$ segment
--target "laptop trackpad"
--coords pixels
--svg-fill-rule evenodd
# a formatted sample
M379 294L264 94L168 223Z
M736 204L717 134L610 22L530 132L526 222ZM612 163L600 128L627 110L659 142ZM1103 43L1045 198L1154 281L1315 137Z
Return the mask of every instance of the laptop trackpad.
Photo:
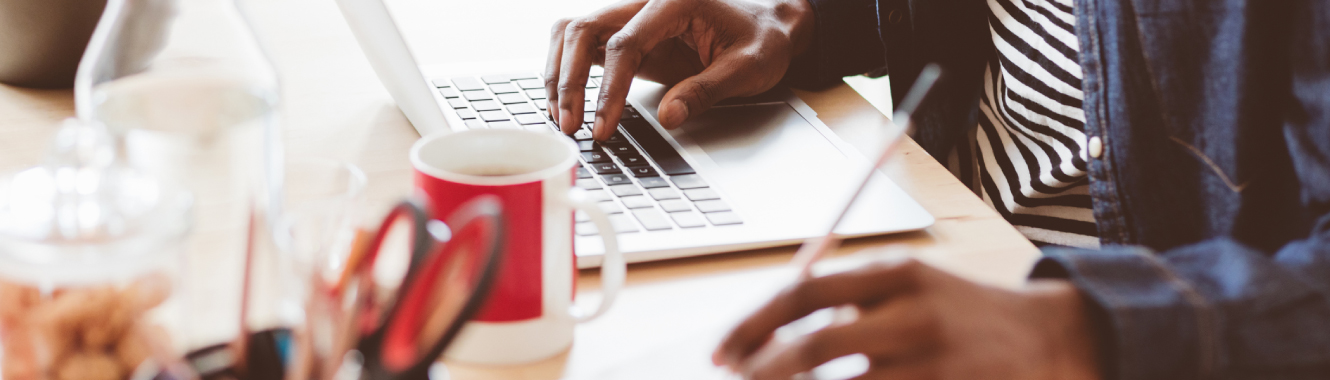
M852 176L851 160L786 102L716 107L692 119L671 134L700 148L716 165L717 173L705 173L707 180L718 184L721 189L731 194L734 201L751 205L748 215L772 218L805 218L810 215L822 216L827 206L828 192L839 194Z
M715 107L683 124L679 130L687 135L686 139L702 148L712 160L728 171L746 169L769 171L773 169L786 173L804 173L826 168L819 166L846 159L841 152L787 103L770 103Z

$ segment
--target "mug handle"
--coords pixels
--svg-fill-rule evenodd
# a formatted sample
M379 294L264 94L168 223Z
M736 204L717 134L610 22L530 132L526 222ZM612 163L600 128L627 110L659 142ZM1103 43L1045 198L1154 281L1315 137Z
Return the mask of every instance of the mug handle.
M604 256L601 264L602 294L602 300L593 313L585 314L574 305L570 310L570 314L577 323L590 321L604 314L612 304L625 281L626 275L626 262L618 247L617 239L608 217L589 197L588 193L583 189L574 187L569 192L567 197L569 204L575 209L585 212L596 226L599 233L604 243Z

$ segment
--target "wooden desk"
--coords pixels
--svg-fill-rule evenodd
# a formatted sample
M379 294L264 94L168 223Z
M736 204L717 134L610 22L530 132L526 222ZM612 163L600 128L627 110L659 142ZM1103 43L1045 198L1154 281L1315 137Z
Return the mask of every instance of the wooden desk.
M491 368L449 363L454 379L654 378L691 379L710 374L708 357L720 333L790 280L781 270L795 249L788 247L634 265L629 268L628 284L614 308L602 318L579 327L571 353L522 367ZM333 2L317 0L243 0L280 73L284 87L283 119L287 151L290 156L335 158L354 162L367 172L370 180L368 210L383 210L410 190L410 170L405 151L418 137L376 78ZM848 241L825 266L842 268L889 251L904 252L974 280L1007 287L1019 284L1038 254L1035 248L911 140L885 172L938 219L936 225L921 232ZM583 14L598 7L603 0L548 1L468 1L389 0L421 63L446 63L482 59L527 58L544 53L548 29L556 17ZM72 92L21 89L0 85L0 171L37 164L58 121L73 114ZM851 88L844 84L822 92L797 92L834 131L866 152L875 151L876 133L888 119ZM596 294L600 279L594 271L584 271L579 281L579 296ZM494 34L487 38L474 31ZM503 17L471 17L492 14Z

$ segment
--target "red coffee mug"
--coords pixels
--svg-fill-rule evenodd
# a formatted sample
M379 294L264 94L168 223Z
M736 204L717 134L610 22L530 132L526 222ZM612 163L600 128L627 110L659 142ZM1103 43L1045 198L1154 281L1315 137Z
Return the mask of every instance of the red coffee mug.
M626 267L608 218L579 188L574 187L579 151L569 138L553 133L513 130L473 130L461 132L427 136L416 142L409 153L415 173L415 190L428 199L434 215L449 215L462 203L480 194L492 194L501 198L506 225L504 262L486 305L472 322L465 327L445 356L460 361L489 364L527 363L555 356L572 345L574 324L595 318L607 310L624 280ZM572 305L576 268L573 247L574 209L584 211L596 225L605 243L605 260L602 266L603 298L596 310L589 314L579 313Z

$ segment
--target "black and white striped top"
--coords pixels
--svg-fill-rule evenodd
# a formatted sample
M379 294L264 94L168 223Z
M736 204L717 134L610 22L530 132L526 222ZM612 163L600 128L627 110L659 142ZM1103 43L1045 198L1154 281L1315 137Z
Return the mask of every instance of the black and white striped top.
M948 165L957 176L1028 238L1038 243L1097 248L1099 241L1087 189L1085 117L1081 107L1083 96L1072 0L988 0L990 29L996 51L986 70L984 94L981 98L979 124L966 142L957 145L948 159Z

